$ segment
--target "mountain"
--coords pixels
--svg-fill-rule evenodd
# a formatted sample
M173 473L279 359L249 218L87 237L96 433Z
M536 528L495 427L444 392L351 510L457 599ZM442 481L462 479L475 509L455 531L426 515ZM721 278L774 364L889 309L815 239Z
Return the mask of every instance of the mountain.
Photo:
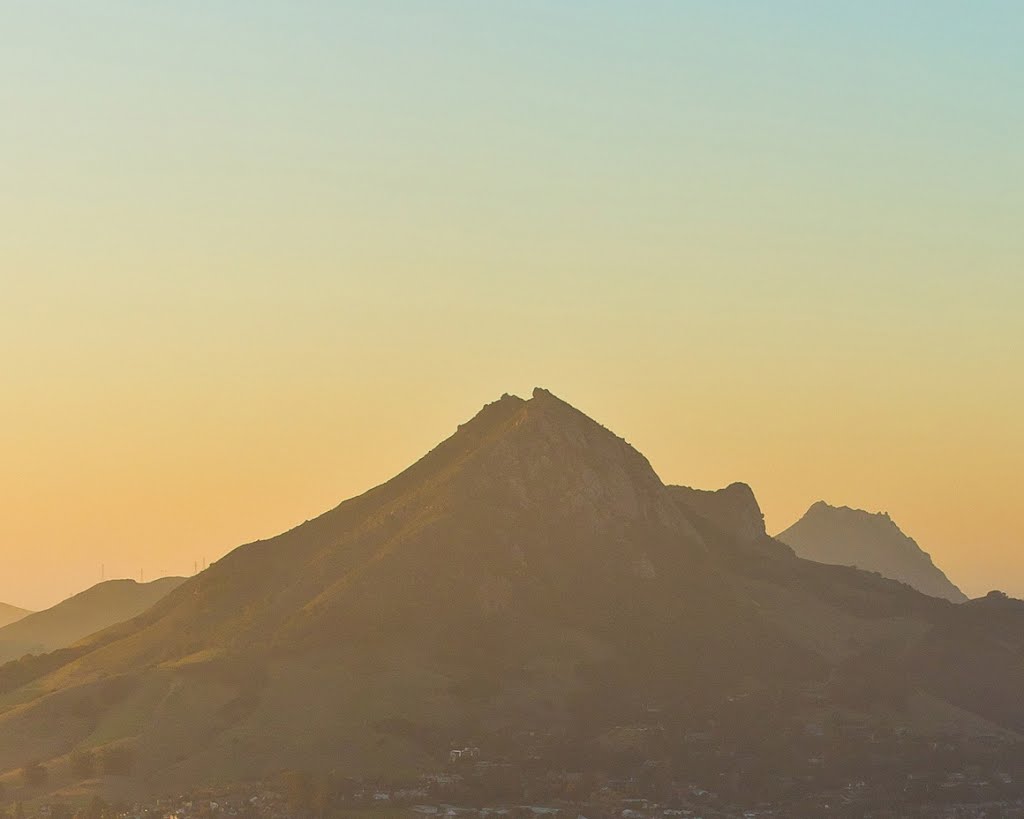
M820 501L812 505L801 519L777 536L800 556L823 563L855 566L906 583L926 594L959 603L968 599L932 561L931 557L912 539L904 534L887 513L875 514L847 507L835 507Z
M528 400L503 395L399 476L278 537L241 546L136 617L46 656L24 658L0 668L0 776L12 781L29 759L49 767L51 788L72 787L80 778L68 759L78 749L122 748L131 758L133 787L161 793L202 783L259 779L286 768L396 778L444 769L450 748L476 743L491 757L562 770L606 770L627 758L610 750L624 735L648 737L648 753L693 761L690 736L706 737L767 766L806 765L800 727L826 713L889 721L928 734L940 714L958 713L956 730L1012 736L1023 729L1024 623L1015 605L960 608L867 572L803 560L766 534L749 487L711 493L666 486L634 447L544 389ZM977 662L952 678L942 670L949 657L970 651Z
M130 580L111 580L96 585L46 610L30 614L0 629L0 663L16 659L26 654L42 654L66 647L89 635L140 614L183 582L185 578L167 577L143 584Z
M46 691L0 716L0 770L24 764L23 758L58 759L97 733L131 743L140 769L169 783L206 776L243 777L287 766L316 766L323 758L355 771L405 770L426 765L459 738L553 723L576 731L598 713L602 722L621 720L641 702L723 687L779 659L795 678L823 671L814 656L786 639L716 572L705 542L643 457L627 443L551 394L538 388L530 401L507 395L485 408L447 440L396 478L280 536L238 548L130 623L117 626L59 654L0 670L0 689ZM377 728L377 724L406 726L400 733Z
M17 621L32 613L30 611L6 604L0 602L0 628Z
M750 486L744 483L737 482L719 490L705 490L682 486L668 486L667 491L684 510L691 520L700 521L714 530L727 536L724 548L738 547L746 554L769 554L775 556L791 556L794 552L788 547L767 535L763 513Z
M743 542L753 542L764 538L766 534L763 514L751 488L747 484L736 482L721 490L713 491L703 490L680 486L669 487L679 502L691 508L693 512L704 517L713 524L727 531Z

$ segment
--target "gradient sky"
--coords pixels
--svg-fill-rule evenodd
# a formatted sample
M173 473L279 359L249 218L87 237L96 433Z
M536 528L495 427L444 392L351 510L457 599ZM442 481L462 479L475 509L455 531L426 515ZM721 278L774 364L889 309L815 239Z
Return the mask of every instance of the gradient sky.
M755 488L773 532L788 526L816 499L889 512L970 595L996 587L1024 597L1024 541L1020 497L1024 440L1024 4L1013 2L508 2L28 1L0 0L0 362L0 601L40 608L107 576L191 573L193 562L290 527L395 474L499 394L546 386L623 435L647 455L664 480L709 488L744 479Z

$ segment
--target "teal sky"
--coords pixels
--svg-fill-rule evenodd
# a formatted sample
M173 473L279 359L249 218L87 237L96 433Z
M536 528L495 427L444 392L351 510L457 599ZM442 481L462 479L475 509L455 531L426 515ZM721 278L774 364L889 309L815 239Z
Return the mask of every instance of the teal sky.
M749 480L777 532L817 499L889 511L970 594L998 585L1024 597L1024 552L1017 508L1024 444L1024 5L1016 2L493 2L0 2L0 326L6 399L0 406L0 490L11 506L0 525L0 548L11 569L0 577L0 600L37 606L89 584L102 557L115 574L181 572L242 542L286 528L398 471L488 400L543 383L639 445L666 480L704 486Z

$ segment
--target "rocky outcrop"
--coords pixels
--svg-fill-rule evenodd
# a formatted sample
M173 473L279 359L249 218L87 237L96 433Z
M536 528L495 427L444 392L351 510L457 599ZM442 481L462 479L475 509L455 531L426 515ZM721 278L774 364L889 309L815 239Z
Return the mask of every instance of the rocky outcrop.
M752 543L766 537L764 517L752 490L747 484L737 482L719 490L704 490L681 486L668 487L675 499L709 522L728 534L745 543Z

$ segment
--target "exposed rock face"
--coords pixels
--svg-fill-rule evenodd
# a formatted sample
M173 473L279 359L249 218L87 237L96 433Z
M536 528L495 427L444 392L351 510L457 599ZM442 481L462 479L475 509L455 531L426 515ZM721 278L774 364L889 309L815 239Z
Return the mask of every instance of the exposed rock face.
M667 491L679 507L709 542L709 547L721 557L727 554L737 560L789 558L793 556L792 548L767 535L762 512L752 490L747 484L738 482L719 490L704 490L681 486L668 486Z
M711 523L745 543L752 543L766 537L766 533L763 514L751 488L747 484L736 482L720 490L703 490L682 486L674 486L668 487L678 501L684 504Z
M903 582L926 594L960 603L968 598L954 585L912 538L905 535L887 513L872 513L848 507L834 507L820 500L797 522L777 536L800 556L823 563L855 566L862 569L877 572L885 577Z
M501 495L510 486L525 509L539 509L555 502L565 514L601 527L641 522L681 529L696 545L700 540L667 495L664 486L645 458L625 441L546 390L537 387L530 402L510 397L498 403L512 403L513 413L500 437L488 451L480 453L480 465L464 473L465 478L474 482L479 494L483 488Z

